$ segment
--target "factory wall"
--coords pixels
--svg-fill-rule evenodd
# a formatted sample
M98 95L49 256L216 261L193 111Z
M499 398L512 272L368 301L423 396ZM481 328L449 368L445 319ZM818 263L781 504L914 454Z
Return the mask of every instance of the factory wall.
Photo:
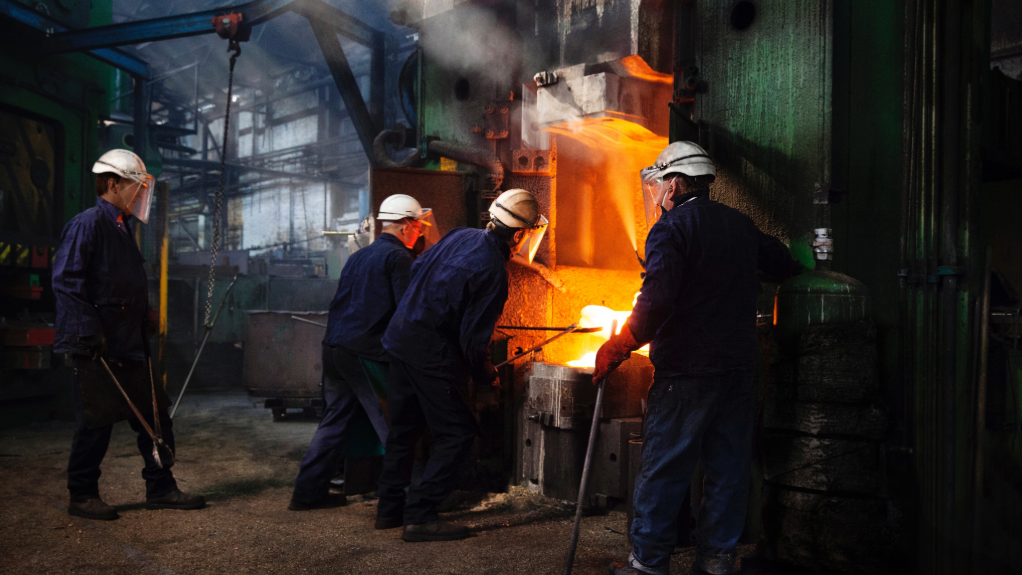
M30 45L4 42L0 46L0 112L4 113L5 125L0 163L9 165L7 174L15 178L25 194L39 193L40 209L54 212L45 215L39 225L28 225L16 207L13 187L7 190L0 210L16 212L18 219L7 218L0 232L0 285L3 291L0 315L12 318L27 312L32 318L53 319L54 301L50 287L50 262L64 224L76 214L94 205L95 197L91 166L99 155L98 128L100 116L108 115L112 69L85 55L37 56ZM69 368L13 370L0 369L0 425L7 427L70 415ZM92 2L92 12L88 12L88 3L75 4L71 11L52 3L51 14L79 25L100 25L110 22L110 1ZM37 264L16 256L24 248L42 250L46 261ZM37 299L20 296L30 282L43 288ZM29 150L35 157L23 156L22 151Z

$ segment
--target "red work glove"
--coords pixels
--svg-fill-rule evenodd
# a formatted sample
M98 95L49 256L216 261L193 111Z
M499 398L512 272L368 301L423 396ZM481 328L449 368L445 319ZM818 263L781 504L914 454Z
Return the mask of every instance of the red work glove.
M617 335L612 336L598 351L595 362L595 368L593 376L593 383L598 384L613 371L624 361L630 357L632 351L639 349L640 345L635 339L626 323Z

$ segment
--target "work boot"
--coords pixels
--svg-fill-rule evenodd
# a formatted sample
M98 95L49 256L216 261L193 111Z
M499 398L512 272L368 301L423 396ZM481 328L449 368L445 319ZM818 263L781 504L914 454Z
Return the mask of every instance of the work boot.
M697 552L696 560L693 564L691 571L691 575L733 575L736 556L734 552L722 554L717 554Z
M68 513L71 515L97 520L114 520L119 518L117 511L111 506L102 501L99 497L78 501L71 500L68 507Z
M624 562L614 562L609 565L607 571L609 575L668 575L668 571L666 568L659 570L649 568L635 559L634 554L630 554L628 560Z
M313 502L305 502L294 499L291 500L287 510L294 511L304 511L316 509L327 509L341 507L347 505L347 500L345 494L338 494L328 493L327 495Z
M377 518L373 527L377 530L386 530L401 527L405 524L404 523L402 518Z
M145 506L149 509L171 509L188 510L199 509L205 506L205 501L203 497L199 495L193 495L184 493L176 489L175 490L161 497L155 498L147 498Z
M435 520L424 524L416 525L405 525L402 537L403 540L410 542L435 541L448 541L464 539L470 535L467 527L460 525Z

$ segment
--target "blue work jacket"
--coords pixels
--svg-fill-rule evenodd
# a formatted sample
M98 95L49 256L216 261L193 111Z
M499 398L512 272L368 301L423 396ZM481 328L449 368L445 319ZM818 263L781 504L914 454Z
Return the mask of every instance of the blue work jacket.
M355 252L344 265L336 294L330 305L328 323L324 343L338 346L365 359L382 362L390 360L380 341L408 285L412 260L411 253L397 237L384 232L370 245Z
M105 335L110 358L126 360L142 360L147 357L148 343L145 339L144 328L149 309L147 276L143 267L144 260L135 241L130 225L131 216L122 214L120 209L99 197L96 205L72 218L64 228L53 264L53 288L56 298L56 327L54 352L84 354L88 351L79 342L79 337Z
M436 244L424 252L413 264L411 282L392 319L383 339L383 345L392 356L409 365L431 375L451 380L462 380L471 375L476 382L487 381L486 364L488 344L508 296L508 275L506 266L511 254L508 244L486 230L458 228L448 233Z
M786 246L777 239L761 232L749 217L735 209L709 199L707 190L686 195L652 227L646 241L646 277L627 325L639 343L650 342L650 358L657 372L685 374L753 368L756 360L756 302L760 290L758 270L775 277L787 277L795 264Z

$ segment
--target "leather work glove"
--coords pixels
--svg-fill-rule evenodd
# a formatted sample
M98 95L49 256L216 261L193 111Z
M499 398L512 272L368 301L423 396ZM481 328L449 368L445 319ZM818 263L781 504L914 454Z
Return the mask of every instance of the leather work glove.
M144 327L146 339L150 339L159 332L159 326L158 317L155 310L148 310Z
M100 357L106 357L108 352L106 338L101 334L79 337L79 342L87 348L87 353L94 361Z
M635 339L627 324L625 324L618 334L613 335L608 341L601 346L597 353L593 378L593 384L596 385L630 357L632 351L639 349L641 345Z

